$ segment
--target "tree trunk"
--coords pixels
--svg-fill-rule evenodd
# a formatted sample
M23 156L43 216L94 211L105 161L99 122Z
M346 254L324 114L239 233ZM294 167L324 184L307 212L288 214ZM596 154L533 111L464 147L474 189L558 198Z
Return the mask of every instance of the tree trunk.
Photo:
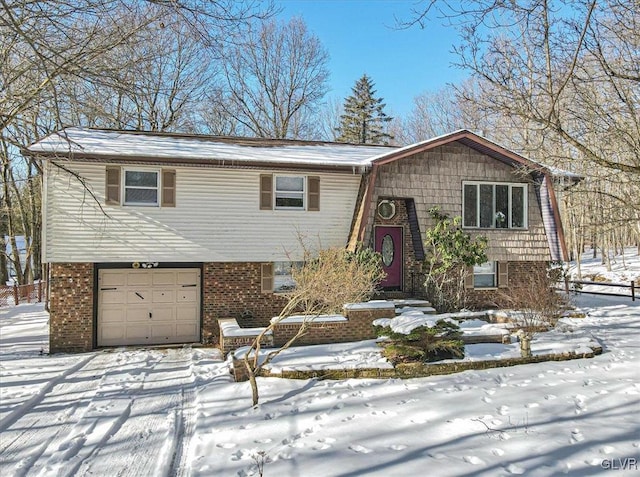
M246 365L249 376L249 381L251 386L252 392L252 406L254 407L258 405L259 401L259 392L257 383L256 376L252 368L248 365Z
M0 286L5 285L8 280L8 266L6 254L6 246L4 225L2 225L0 225ZM4 220L0 220L3 224L4 224Z
M522 337L520 340L521 356L524 358L529 358L532 356L531 349L531 338L527 337Z

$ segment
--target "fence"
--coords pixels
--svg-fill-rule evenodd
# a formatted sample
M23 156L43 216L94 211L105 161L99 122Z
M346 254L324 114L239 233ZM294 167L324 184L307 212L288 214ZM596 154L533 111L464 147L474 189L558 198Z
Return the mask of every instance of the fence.
M40 281L36 283L24 285L0 286L0 307L23 303L33 303L46 301L47 297L47 282Z
M569 292L580 293L584 293L596 295L630 297L633 302L636 298L636 290L638 286L633 280L628 284L589 281L571 280L565 279L565 290L568 294ZM630 294L624 293L611 293L602 291L586 290L582 288L585 284L587 286L610 287L615 288L630 289Z

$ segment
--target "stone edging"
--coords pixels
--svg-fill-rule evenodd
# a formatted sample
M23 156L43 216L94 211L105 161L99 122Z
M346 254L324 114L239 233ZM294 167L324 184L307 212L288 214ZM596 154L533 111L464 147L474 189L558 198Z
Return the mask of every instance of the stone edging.
M355 378L399 378L403 379L451 374L469 370L480 370L551 361L564 361L576 359L591 358L602 353L602 347L592 347L590 352L581 353L569 352L554 354L536 355L529 358L518 357L495 360L450 362L442 363L401 363L390 369L374 368L315 370L301 371L293 370L289 371L285 370L279 373L271 373L267 370L262 370L260 377L274 377L288 379L330 379L335 380ZM233 364L236 381L243 381L247 379L243 361L234 359Z

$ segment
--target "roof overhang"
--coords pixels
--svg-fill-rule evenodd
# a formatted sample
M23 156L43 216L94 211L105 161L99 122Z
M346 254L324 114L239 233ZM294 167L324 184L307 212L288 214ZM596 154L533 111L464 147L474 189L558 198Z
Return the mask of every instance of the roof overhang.
M31 151L23 148L22 154L26 156L50 161L63 160L71 160L77 162L112 164L126 164L172 166L186 166L206 168L258 169L283 170L292 171L296 170L303 171L336 172L362 174L372 167L368 164L331 164L289 163L255 160L215 159L207 158L170 158L155 156L100 154L87 154L74 152L67 154Z

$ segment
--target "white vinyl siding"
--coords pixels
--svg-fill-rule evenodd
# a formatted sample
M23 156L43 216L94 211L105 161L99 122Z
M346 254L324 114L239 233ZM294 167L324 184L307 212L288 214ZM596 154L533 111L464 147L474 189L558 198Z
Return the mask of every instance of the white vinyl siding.
M463 226L471 228L518 229L524 229L528 226L526 220L527 214L527 184L474 182L464 181L463 186Z
M361 176L349 173L314 173L322 183L322 209L312 214L301 210L259 210L259 196L260 176L272 172L267 170L249 170L195 167L176 167L175 185L176 207L119 207L99 208L105 201L105 165L94 163L68 162L66 166L83 177L97 200L92 199L80 182L55 166L48 165L46 173L45 209L44 214L47 227L44 245L45 262L161 262L165 261L216 262L269 262L299 259L302 254L300 239L301 232L310 241L309 246L343 246L347 241Z

